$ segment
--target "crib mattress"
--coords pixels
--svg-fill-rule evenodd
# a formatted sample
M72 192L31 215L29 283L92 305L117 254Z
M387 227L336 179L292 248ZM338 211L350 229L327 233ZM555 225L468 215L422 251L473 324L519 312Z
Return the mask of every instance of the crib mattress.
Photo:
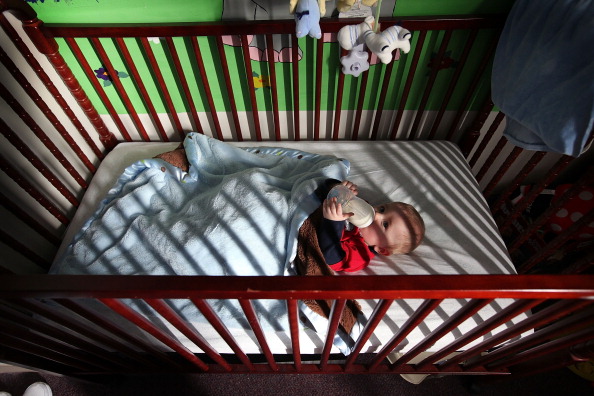
M346 158L351 162L350 180L359 186L359 195L373 205L391 201L403 201L415 206L425 221L426 233L424 241L412 254L386 257L378 255L365 270L351 275L510 274L515 274L515 270L486 203L466 162L456 145L443 141L386 142L382 141L336 142L252 142L230 143L240 147L277 146ZM58 256L98 205L116 179L129 164L176 148L180 143L121 143L102 162L67 231ZM373 352L386 343L422 302L418 300L398 300L394 304L361 352ZM412 348L460 308L463 301L448 298L397 348L402 352ZM487 306L433 346L431 350L438 350L512 302L508 299L500 299ZM319 327L317 332L310 328L301 330L301 353L321 353L323 346L323 335L326 321L312 312L309 316L314 328ZM251 332L235 329L231 331L245 353L261 353ZM289 353L292 347L287 334L266 334L273 353ZM220 354L233 352L214 330L201 328L201 333ZM364 313L368 318L375 307L376 301L360 301ZM187 347L196 352L201 351L174 329L170 328ZM505 325L493 330L492 334L504 329ZM355 327L353 336L362 330Z

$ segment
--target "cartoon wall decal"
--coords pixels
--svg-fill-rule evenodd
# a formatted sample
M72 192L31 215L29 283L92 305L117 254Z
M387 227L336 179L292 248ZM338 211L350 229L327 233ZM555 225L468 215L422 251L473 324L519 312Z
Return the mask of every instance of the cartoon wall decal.
M254 87L256 91L260 88L269 87L271 86L269 76L264 75L260 75L256 72L253 72L253 77Z
M274 62L292 62L292 49L290 37L283 35L272 35L273 46ZM248 35L247 38L249 49L250 59L256 61L268 61L268 54L266 48L266 40L264 36L256 35ZM240 36L223 36L222 39L223 43L230 46L240 47L241 43ZM298 49L298 59L302 59L302 53L301 49Z
M93 71L96 73L96 77L99 79L103 80L103 85L104 87L108 87L112 85L113 83L112 77L108 74L110 73L103 66L98 69ZM130 76L126 73L115 70L116 73L118 78L126 78Z
M451 57L452 51L450 50L444 53L444 55L440 62L436 64L437 53L435 52L432 53L430 61L427 66L430 70L436 67L438 71L441 70L450 68L454 69L458 67L459 61L457 61Z

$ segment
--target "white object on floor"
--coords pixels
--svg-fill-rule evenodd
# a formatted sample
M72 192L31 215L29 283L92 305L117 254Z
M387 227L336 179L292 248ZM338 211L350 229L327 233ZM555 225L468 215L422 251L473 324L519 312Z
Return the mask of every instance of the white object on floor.
M53 394L50 387L47 383L41 382L36 382L32 384L25 390L23 396L52 396Z

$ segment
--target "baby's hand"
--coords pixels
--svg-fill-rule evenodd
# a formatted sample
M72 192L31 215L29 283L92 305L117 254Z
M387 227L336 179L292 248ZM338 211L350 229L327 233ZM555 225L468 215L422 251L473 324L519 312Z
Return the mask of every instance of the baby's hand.
M336 221L346 220L355 213L343 213L342 209L342 205L338 203L336 197L324 200L323 205L323 217L329 220Z
M347 180L344 181L340 183L345 186L351 190L355 195L358 195L358 189L357 185Z

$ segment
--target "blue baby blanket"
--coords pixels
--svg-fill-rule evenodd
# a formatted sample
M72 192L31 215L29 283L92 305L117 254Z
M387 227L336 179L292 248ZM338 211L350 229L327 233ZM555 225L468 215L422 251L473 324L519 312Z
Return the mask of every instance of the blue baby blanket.
M529 150L551 151L577 156L583 151L594 126L594 0L549 0L545 1L517 0L511 10L501 35L495 56L492 77L492 100L506 115L506 125L504 134L512 143Z
M69 274L168 275L286 275L295 254L299 227L320 203L314 192L320 182L327 178L346 179L350 165L346 160L295 150L267 147L242 149L197 133L190 133L183 143L190 166L186 172L160 159L148 159L134 163L124 171L91 218L87 221L61 256L55 260L51 273ZM271 325L278 330L287 324L285 303L271 300L268 306L257 307ZM214 303L214 308L230 327L248 327L247 323L234 323L239 307L229 303ZM195 320L196 308L176 305L177 310L189 320Z

